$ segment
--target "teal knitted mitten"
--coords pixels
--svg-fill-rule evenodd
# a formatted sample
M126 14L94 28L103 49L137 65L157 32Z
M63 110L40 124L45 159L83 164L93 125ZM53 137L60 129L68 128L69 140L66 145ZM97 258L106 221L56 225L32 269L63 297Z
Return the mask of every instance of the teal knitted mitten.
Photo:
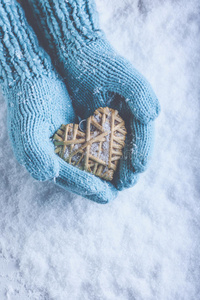
M125 59L118 55L108 42L99 27L98 18L94 1L90 0L28 0L31 10L29 9L34 16L39 29L38 34L44 42L44 46L53 60L54 64L65 80L73 102L76 111L82 118L86 118L94 112L97 107L104 106L108 106L118 110L120 114L125 121L128 132L126 147L124 151L124 158L120 160L119 170L115 176L114 181L118 189L122 189L133 185L137 182L138 173L142 172L146 169L152 150L154 130L153 120L158 116L160 109L158 101L148 81Z
M90 199L102 203L106 203L116 197L117 191L112 184L106 182L86 172L73 167L65 162L54 153L54 146L50 138L61 125L77 121L65 84L61 80L53 68L50 59L43 49L39 47L36 37L26 20L22 9L16 1L12 0L0 0L0 80L7 103L7 110L8 130L13 149L17 159L22 165L24 165L33 177L39 180L53 180L66 189Z

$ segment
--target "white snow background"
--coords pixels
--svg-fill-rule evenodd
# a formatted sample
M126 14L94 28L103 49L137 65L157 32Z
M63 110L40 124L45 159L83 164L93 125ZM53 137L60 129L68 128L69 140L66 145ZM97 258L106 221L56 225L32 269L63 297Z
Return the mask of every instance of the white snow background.
M0 96L0 276L0 299L21 300L83 300L87 299L98 300L185 300L200 299L200 175L199 171L200 143L199 133L200 125L199 93L200 89L200 8L198 1L148 0L98 0L97 5L100 15L101 24L113 46L123 55L130 60L137 69L144 74L151 83L161 103L162 111L156 122L156 135L155 148L150 167L142 176L136 186L121 193L115 201L107 205L100 205L67 192L51 183L43 183L35 181L22 166L18 164L13 154L7 132L6 119L6 103Z

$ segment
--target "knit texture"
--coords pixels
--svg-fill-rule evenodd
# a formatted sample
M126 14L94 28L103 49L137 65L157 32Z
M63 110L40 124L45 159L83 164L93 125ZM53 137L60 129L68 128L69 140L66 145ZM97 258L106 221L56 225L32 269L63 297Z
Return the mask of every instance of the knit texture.
M38 42L32 29L28 25L25 19L23 11L20 6L16 4L14 0L0 0L0 83L3 84L3 87L10 87L14 86L16 82L22 80L30 78L39 77L41 73L48 75L50 70L52 69L52 65L47 55L44 55L44 50L38 46Z
M159 113L160 107L156 96L147 80L136 70L132 66L128 61L117 54L112 48L99 28L98 19L94 0L28 0L37 24L39 23L40 34L45 41L46 48L62 76L65 77L70 92L74 98L75 103L79 114L85 107L83 115L85 117L95 108L101 103L108 100L105 94L110 91L121 94L123 100L129 102L128 107L138 120L145 123L155 119Z
M97 177L85 171L81 171L77 168L71 165L66 163L65 161L58 157L60 165L60 171L59 175L55 180L56 183L65 189L69 190L73 192L93 201L103 204L110 202L116 198L118 191L113 185L113 184L100 179ZM77 180L78 177L78 182Z
M68 190L100 203L106 203L116 197L117 191L115 187L88 173L75 168L69 165L57 156L54 152L54 146L51 138L61 124L74 123L78 121L65 85L55 71L52 65L49 57L39 45L36 37L26 20L22 9L16 1L12 0L0 0L0 32L1 36L0 47L0 76L4 94L7 101L8 113L7 111L8 130L14 153L17 159L30 173L36 180L54 180L54 182Z
M31 9L32 12L35 16L37 20L35 23L40 33L45 36L44 43L48 40L48 45L51 49L51 55L53 55L55 60L59 56L64 56L66 61L70 55L72 57L85 45L103 36L104 35L99 26L99 21L97 12L95 2L90 0L70 0L66 1L54 0L45 1L45 0L40 1L36 0L34 1L30 0L30 1L24 1L23 5L27 11ZM29 2L29 6L27 6L27 2Z
M125 59L116 53L107 40L104 34L100 29L95 4L93 0L28 0L30 8L38 26L41 40L45 41L44 46L50 55L56 67L65 80L69 91L77 114L83 118L90 116L98 107L107 106L118 110L120 115L125 121L128 132L126 140L126 146L124 150L124 155L119 164L119 168L113 181L119 190L132 186L138 181L138 174L146 169L152 153L154 131L153 120L159 115L160 107L157 98L148 81Z

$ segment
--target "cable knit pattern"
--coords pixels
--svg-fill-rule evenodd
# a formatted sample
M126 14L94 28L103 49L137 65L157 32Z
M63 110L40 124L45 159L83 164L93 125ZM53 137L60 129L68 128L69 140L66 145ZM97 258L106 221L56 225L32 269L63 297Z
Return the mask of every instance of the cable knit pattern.
M95 2L90 0L74 0L62 1L58 0L42 1L34 1L30 0L29 2L33 10L36 15L42 17L38 19L45 33L45 38L48 38L49 46L51 49L51 55L56 59L59 52L59 56L64 56L66 60L69 56L73 56L81 47L90 42L95 40L103 35L103 32L99 29L98 15L96 11Z
M157 98L147 80L137 71L132 66L129 62L117 54L112 48L99 28L98 22L95 22L97 15L94 0L28 0L30 6L37 21L40 25L40 32L46 42L46 49L49 53L62 76L65 77L70 92L74 98L74 102L81 112L82 110L80 103L87 109L92 106L92 111L94 104L94 94L99 90L103 93L110 91L116 92L123 96L124 101L129 101L129 108L138 120L147 124L150 120L154 120L159 115L160 107ZM98 103L99 98L96 97Z
M28 25L24 17L24 13L20 6L16 5L15 1L11 0L4 1L0 0L0 71L0 82L10 87L14 85L16 81L35 77L42 73L45 74L49 74L49 69L53 69L51 63L47 55L44 55L44 50L38 46L38 42L32 29Z
M120 161L118 172L115 175L114 182L119 190L132 186L137 182L139 173L146 169L152 153L154 131L153 120L158 116L160 109L158 100L148 81L125 59L116 53L107 40L105 36L99 28L98 19L94 1L90 0L28 0L31 10L40 29L39 34L45 42L44 46L52 58L54 64L65 80L72 99L75 110L82 118L86 118L94 112L98 107L107 106L117 109L125 121L128 132L124 153L124 157Z
M59 185L68 190L100 203L106 203L116 197L117 191L113 185L107 183L99 178L71 166L58 157L54 152L54 146L51 138L60 125L77 122L77 118L74 112L70 98L65 85L53 68L49 57L39 45L36 36L26 21L23 11L19 4L13 0L0 0L0 32L1 36L0 45L0 74L4 95L7 101L7 106L8 130L14 153L17 159L30 173L36 180L53 180Z

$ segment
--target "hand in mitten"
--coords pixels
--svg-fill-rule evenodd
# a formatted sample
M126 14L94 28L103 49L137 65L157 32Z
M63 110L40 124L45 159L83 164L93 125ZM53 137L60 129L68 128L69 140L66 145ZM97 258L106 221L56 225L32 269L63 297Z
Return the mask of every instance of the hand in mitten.
M13 0L0 0L0 80L2 84L4 94L7 101L8 116L8 126L9 134L15 156L20 163L25 166L32 176L37 179L42 181L55 179L56 183L69 190L97 202L106 203L111 200L116 196L117 192L113 185L102 180L86 172L73 167L65 162L54 153L54 147L53 143L50 139L62 123L65 124L77 121L65 84L61 80L53 68L50 59L43 49L39 47L36 37L32 30L26 21L23 11L19 4Z
M58 70L65 80L69 91L77 114L84 118L86 118L94 112L98 107L107 106L118 110L120 115L124 119L128 133L123 158L120 162L119 169L114 178L114 182L118 189L122 189L134 185L137 180L137 175L145 170L151 154L153 142L153 130L154 126L153 121L158 116L160 108L158 101L149 83L128 61L117 54L110 45L106 39L103 33L99 28L97 12L93 0L29 0L31 11L36 18L40 29L38 33L42 38L45 46Z

